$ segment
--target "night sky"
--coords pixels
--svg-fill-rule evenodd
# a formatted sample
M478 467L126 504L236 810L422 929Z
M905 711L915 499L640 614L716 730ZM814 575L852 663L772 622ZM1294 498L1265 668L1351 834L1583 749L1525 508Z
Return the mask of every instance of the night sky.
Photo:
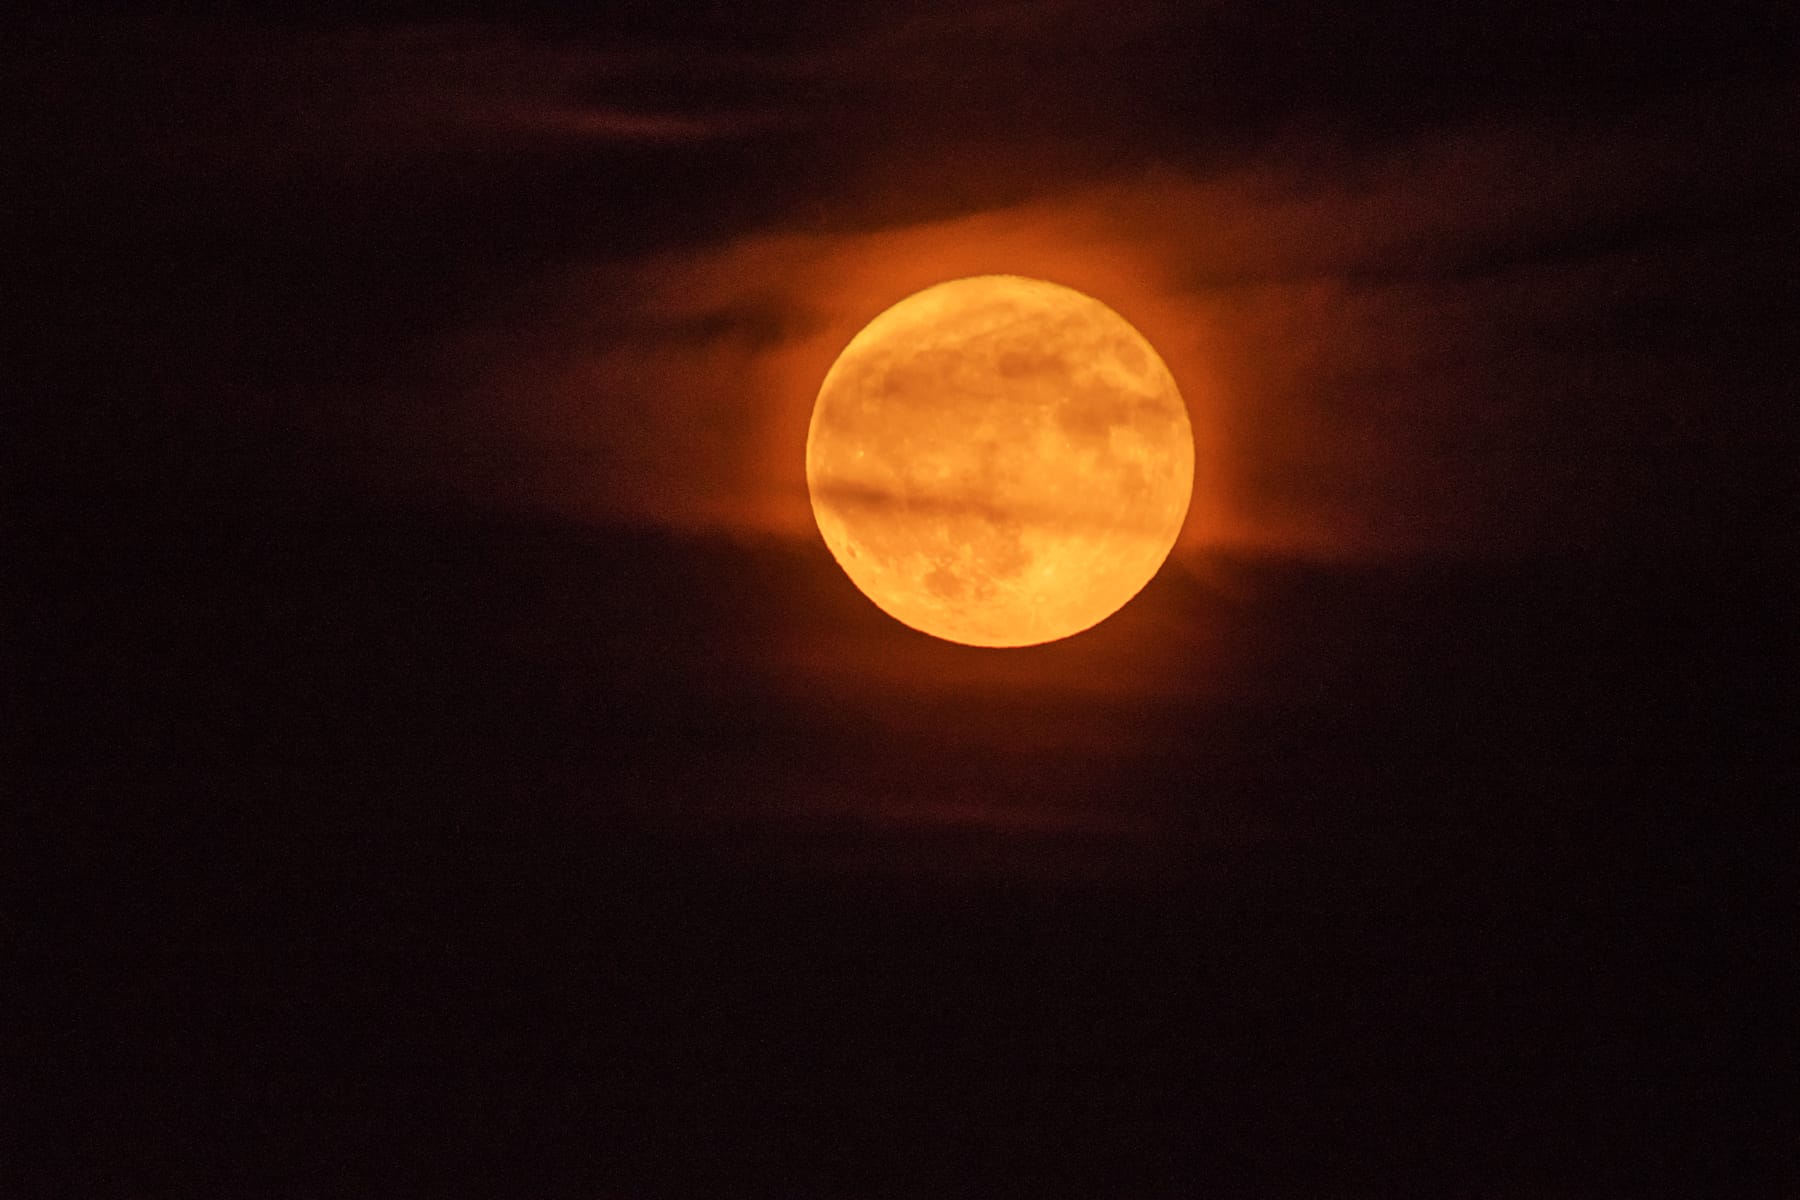
M0 834L0 1193L25 1197L1791 1197L1800 1193L1797 943L1795 468L1800 20L1778 4L1066 3L802 3L404 8L395 16L93 7L0 38L7 280L4 834ZM937 642L882 615L831 561L807 503L803 444L817 385L845 342L881 309L934 282L988 272L1044 277L1102 299L1158 347L1187 399L1198 456L1190 520L1164 570L1117 616L1066 642L999 652Z

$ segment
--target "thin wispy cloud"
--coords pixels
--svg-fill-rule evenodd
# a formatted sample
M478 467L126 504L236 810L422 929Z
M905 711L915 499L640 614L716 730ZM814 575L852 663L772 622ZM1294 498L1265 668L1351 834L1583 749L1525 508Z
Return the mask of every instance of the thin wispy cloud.
M92 154L67 175L84 196L155 196L139 239L167 247L168 286L225 296L264 259L308 266L207 326L160 329L146 312L121 315L195 411L331 439L325 454L351 476L583 517L806 532L809 520L798 450L819 378L861 323L910 292L950 277L987 272L1034 274L1090 291L1138 323L1171 364L1195 417L1199 480L1186 542L1343 554L1514 548L1606 528L1650 492L1699 412L1719 437L1740 438L1757 420L1730 379L1738 347L1767 323L1747 282L1774 272L1753 250L1757 214L1779 207L1779 161L1753 78L1690 72L1676 91L1621 86L1603 107L1564 102L1582 79L1537 80L1523 55L1474 103L1423 47L1397 42L1392 65L1422 102L1394 110L1384 81L1326 62L1303 88L1239 62L1275 31L1305 31L1245 9L1065 3L860 10L783 29L637 28L570 33L462 22L308 31L269 26L195 31L149 21L126 26L127 59L64 55L65 93L112 88L136 124L90 128L94 145L132 136L131 155ZM331 377L259 393L271 346L333 346ZM1679 388L1667 387L1671 348L1643 333L1645 311L1678 311L1698 339ZM261 324L305 329L305 339L264 337ZM216 246L223 211L236 242Z

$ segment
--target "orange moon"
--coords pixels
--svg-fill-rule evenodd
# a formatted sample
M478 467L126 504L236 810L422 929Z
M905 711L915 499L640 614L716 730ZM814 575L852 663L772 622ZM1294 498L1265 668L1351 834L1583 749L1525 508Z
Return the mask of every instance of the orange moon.
M1122 317L1095 299L1060 285L1016 276L990 275L949 281L913 294L877 316L848 343L823 380L812 415L805 454L811 505L827 547L857 587L882 610L914 629L954 642L989 647L1025 646L1061 639L1087 629L1119 610L1155 575L1179 536L1193 491L1194 445L1188 414L1173 377L1150 343Z

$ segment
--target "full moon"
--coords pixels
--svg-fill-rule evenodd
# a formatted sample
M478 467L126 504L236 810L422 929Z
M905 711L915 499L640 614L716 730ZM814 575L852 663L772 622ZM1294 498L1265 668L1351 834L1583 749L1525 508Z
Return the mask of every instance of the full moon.
M1068 287L1016 276L992 275L949 281L913 294L876 316L842 351L823 381L811 418L805 458L811 505L827 547L858 588L884 611L910 627L950 641L978 646L1017 647L1058 640L1088 629L1120 609L1153 577L1172 549L1186 516L1193 484L1194 448L1188 414L1173 377L1147 339L1108 306Z

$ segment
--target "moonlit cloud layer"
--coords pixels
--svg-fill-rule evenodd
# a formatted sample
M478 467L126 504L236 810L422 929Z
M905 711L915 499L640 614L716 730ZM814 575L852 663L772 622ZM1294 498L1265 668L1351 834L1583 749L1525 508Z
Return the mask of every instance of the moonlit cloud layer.
M529 445L563 429L614 466L605 473L548 470L527 480L531 500L562 508L625 508L671 522L740 520L800 531L807 520L797 452L816 381L857 327L892 301L941 278L1005 270L1059 279L1103 297L1142 326L1172 363L1194 412L1203 468L1188 544L1238 544L1321 553L1502 550L1593 536L1639 505L1682 445L1669 436L1689 412L1743 403L1703 376L1671 391L1668 360L1693 349L1631 336L1633 314L1658 305L1691 305L1699 321L1738 301L1704 237L1684 227L1683 209L1726 202L1739 170L1694 180L1675 154L1649 155L1629 129L1501 123L1425 133L1315 176L1302 171L1292 144L1209 174L1144 169L968 215L870 230L755 233L619 263L563 265L530 293L541 343L478 352L515 437Z
M1779 321L1764 300L1782 285L1756 246L1780 177L1771 114L1747 101L1767 63L1724 60L1729 40L1671 19L1620 32L1570 26L1566 47L1526 20L1493 34L1542 51L1473 81L1476 47L1430 41L1443 21L1372 16L1370 62L1340 63L1309 37L1307 13L1070 5L875 9L820 21L797 10L757 31L628 20L600 31L541 16L507 28L464 22L197 32L155 21L49 38L63 85L51 110L84 136L81 159L53 160L88 207L74 218L154 249L151 285L217 308L218 321L169 329L137 309L90 313L104 340L146 359L188 421L229 429L306 477L407 500L549 510L574 519L808 533L800 448L817 380L856 328L903 295L944 278L993 271L1043 276L1096 294L1141 327L1172 365L1195 418L1199 479L1184 545L1330 555L1487 554L1576 547L1644 519L1693 455L1753 455L1769 382L1756 351ZM79 99L83 88L128 102L104 110Z

